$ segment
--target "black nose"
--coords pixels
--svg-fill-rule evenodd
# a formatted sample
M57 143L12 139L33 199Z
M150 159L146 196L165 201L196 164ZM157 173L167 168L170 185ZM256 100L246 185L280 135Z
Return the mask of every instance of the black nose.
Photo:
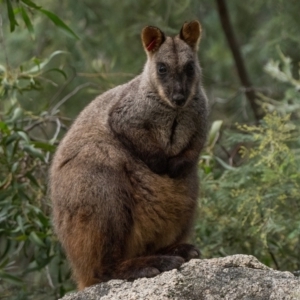
M183 106L185 103L185 98L183 94L174 94L172 98L172 101L178 106Z

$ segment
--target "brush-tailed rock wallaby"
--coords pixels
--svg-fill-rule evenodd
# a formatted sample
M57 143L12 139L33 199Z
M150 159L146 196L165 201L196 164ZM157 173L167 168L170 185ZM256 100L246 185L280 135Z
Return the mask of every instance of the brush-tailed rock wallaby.
M99 96L82 111L61 142L53 159L50 174L50 194L53 205L53 215L56 232L67 254L79 289L110 279L125 279L132 280L142 277L151 277L165 271L177 268L184 262L199 256L199 251L187 242L197 206L198 188L197 166L200 152L205 142L207 125L207 100L201 85L201 71L197 56L197 52L202 28L197 20L184 24L179 34L174 37L167 37L159 28L150 26L143 29L141 36L147 59L143 72L128 83L116 87Z

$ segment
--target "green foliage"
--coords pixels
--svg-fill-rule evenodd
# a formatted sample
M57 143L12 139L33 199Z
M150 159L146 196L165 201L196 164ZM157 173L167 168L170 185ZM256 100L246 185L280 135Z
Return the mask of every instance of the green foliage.
M51 81L49 77L53 72L66 79L68 75L60 68L50 68L49 65L56 56L66 53L62 51L55 51L43 60L35 57L16 68L9 67L7 57L5 65L0 65L0 206L0 299L35 299L56 298L65 294L65 292L73 288L69 281L70 273L60 246L53 233L51 221L51 210L47 194L47 176L50 158L55 149L59 132L63 125L57 115L60 104L52 104L52 109L45 101L42 111L38 108L32 111L25 108L33 101L29 95L36 93L42 99L43 89ZM32 4L30 0L22 2ZM10 9L8 0L8 9Z
M292 113L294 121L298 123L300 115L300 97L299 93L300 87L300 79L299 77L300 73L299 69L297 79L295 73L292 63L292 59L289 57L284 55L278 47L276 48L280 58L280 61L271 60L267 63L264 70L274 78L279 81L287 84L284 92L283 99L277 101L262 94L259 95L263 102L265 106L270 111L276 110L282 114L287 113Z
M279 269L294 271L300 268L299 254L300 248L300 208L299 193L300 181L299 130L297 126L298 119L294 116L298 116L299 110L294 112L293 119L289 113L289 105L299 105L300 101L299 97L293 98L294 104L282 102L279 110L275 110L278 106L266 106L274 112L268 112L259 125L237 125L237 131L229 130L223 132L223 139L219 141L219 145L231 143L235 149L229 156L231 163L233 154L239 158L239 166L231 169L214 170L202 178L202 196L199 220L197 227L197 238L205 256L227 255L237 253L245 253L254 255L260 260L266 264ZM298 81L290 75L290 65L291 61L281 54L282 69L279 62L269 62L265 68L276 78L290 83L292 87L287 89L287 95L290 89L298 88ZM202 164L202 169L207 170L207 162L205 155Z
M79 37L55 14L50 11L44 9L36 4L30 0L18 0L13 2L12 0L6 0L7 8L7 13L9 18L10 24L10 29L12 33L18 25L17 18L17 14L20 13L23 20L32 38L35 38L34 32L34 28L28 13L31 14L36 11L41 13L48 17L55 25L67 34L76 39L79 39Z
M4 69L3 65L0 77L1 83L0 92L2 111L0 115L0 255L0 278L4 281L0 290L2 296L11 299L12 295L16 295L16 290L13 286L18 284L20 293L24 294L33 292L30 288L26 288L27 282L34 279L39 282L46 282L50 287L50 292L44 287L45 294L52 294L56 296L63 295L67 286L68 272L64 271L64 275L60 274L66 268L61 250L53 234L50 217L50 207L47 197L46 182L50 155L55 149L54 144L57 138L56 131L51 139L47 138L51 131L44 129L48 132L43 140L37 128L53 120L60 121L57 117L46 112L42 112L38 115L23 108L19 100L19 95L34 90L40 90L42 85L40 78L48 61L60 52L56 52L44 61L33 59L34 66L27 70L21 67L17 70ZM38 298L33 293L34 299Z

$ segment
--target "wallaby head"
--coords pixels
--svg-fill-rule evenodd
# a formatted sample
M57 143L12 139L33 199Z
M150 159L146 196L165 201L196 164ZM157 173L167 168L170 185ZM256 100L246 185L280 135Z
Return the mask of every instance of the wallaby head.
M186 106L198 91L201 72L197 56L197 52L201 34L201 25L197 20L184 24L180 31L179 35L172 37L166 36L159 28L150 26L145 27L142 32L142 42L148 58L144 71L146 74L150 83L157 91L161 99L174 108Z

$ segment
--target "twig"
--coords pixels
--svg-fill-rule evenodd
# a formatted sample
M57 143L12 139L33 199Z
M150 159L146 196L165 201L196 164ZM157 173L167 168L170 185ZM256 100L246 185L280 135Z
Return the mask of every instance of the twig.
M38 126L46 122L54 123L58 123L56 121L57 118L53 119L54 117L52 116L50 116L46 118L41 120L36 121L36 122L29 125L24 128L24 131L28 132L30 131L37 126ZM62 128L67 130L67 127L63 124L61 124L61 126ZM67 119L70 120L72 119Z
M54 101L64 90L73 80L76 76L76 71L74 67L71 67L71 69L73 72L72 74L64 84L65 85L62 85L49 101L49 105L53 105L52 104Z
M268 251L275 265L277 270L281 270L280 269L279 265L276 259L274 254L268 246Z
M88 82L83 84L82 84L75 88L72 92L67 95L53 107L50 114L53 115L57 112L58 108L62 105L74 95L79 91L84 88L88 86L93 85L92 83Z
M58 136L61 128L61 124L62 125L59 119L60 118L56 118L56 123L57 125L55 133L52 139L51 140L51 144L54 144L57 139ZM49 162L50 156L50 152L47 152L45 158L45 160L48 164Z
M225 0L216 0L219 15L220 19L225 35L233 56L239 77L241 83L245 89L245 94L248 100L253 111L255 117L258 122L263 116L263 114L259 106L256 102L256 95L249 78L236 38L233 30Z
M56 131L52 139L53 143L55 142L59 134L60 130L62 126L61 122L60 122L59 118L56 118L56 122L57 126Z
M97 77L104 76L102 77L114 76L118 76L133 77L137 75L130 73L125 73L117 72L115 73L77 73L78 76L87 77Z

